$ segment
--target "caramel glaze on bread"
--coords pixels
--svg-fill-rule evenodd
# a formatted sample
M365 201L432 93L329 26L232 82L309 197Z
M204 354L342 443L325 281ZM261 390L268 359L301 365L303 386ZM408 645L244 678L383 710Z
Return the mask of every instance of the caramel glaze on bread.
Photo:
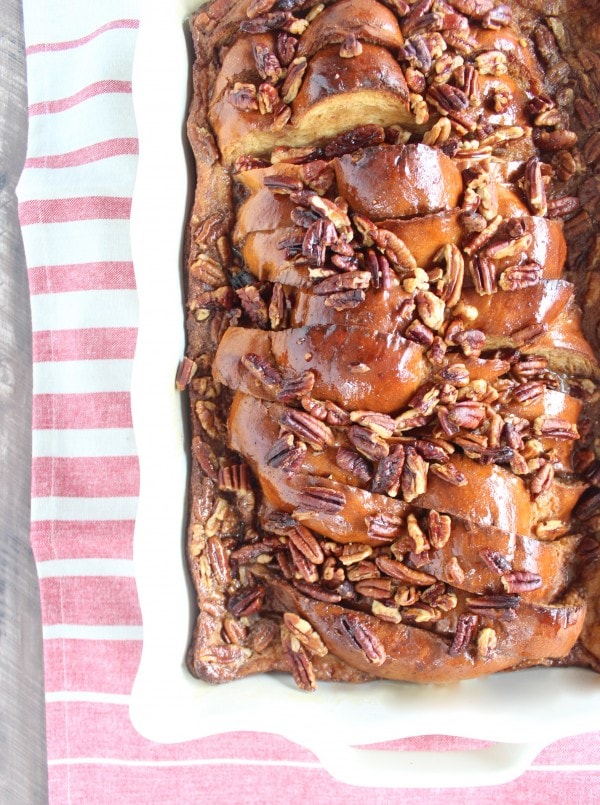
M600 670L600 565L596 533L600 524L600 464L595 456L600 306L598 205L600 33L591 2L529 0L522 5L476 0L213 0L191 20L196 59L188 132L196 162L197 184L187 236L187 350L176 383L190 392L192 455L187 555L199 609L188 657L189 671L206 681L221 682L264 671L289 671L301 688L313 689L317 680L358 681L381 678L420 682L447 682L536 665L578 665Z

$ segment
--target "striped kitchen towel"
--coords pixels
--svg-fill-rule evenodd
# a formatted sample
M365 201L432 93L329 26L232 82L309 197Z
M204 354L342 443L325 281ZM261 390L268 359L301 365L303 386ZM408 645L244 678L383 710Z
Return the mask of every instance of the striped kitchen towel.
M547 749L524 776L498 790L405 791L353 788L332 780L312 753L278 736L255 733L227 734L178 745L157 745L138 736L128 718L129 697L139 660L143 635L132 562L132 545L139 477L130 409L129 388L136 341L137 301L129 238L129 219L136 169L138 138L131 100L131 75L140 8L136 0L104 0L94 3L65 0L24 0L29 96L29 146L18 196L31 290L34 366L32 510L32 544L38 568L42 596L50 790L51 803L183 803L240 801L255 803L278 802L283 794L289 802L329 803L334 801L384 803L401 799L405 803L495 803L500 796L507 802L546 803L567 791L569 803L594 802L600 798L600 733L564 740ZM398 742L395 747L440 750L477 747L479 743L443 737Z

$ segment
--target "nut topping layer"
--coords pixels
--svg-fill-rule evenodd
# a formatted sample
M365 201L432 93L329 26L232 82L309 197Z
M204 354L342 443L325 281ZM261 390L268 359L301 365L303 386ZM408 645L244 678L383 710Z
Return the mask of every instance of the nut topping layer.
M590 625L600 590L595 533L598 515L593 428L586 416L596 402L599 371L564 267L580 258L589 220L589 189L581 178L581 162L598 163L600 133L581 130L600 126L590 76L598 65L592 53L563 53L569 39L557 16L547 23L523 7L486 0L334 0L330 3L244 0L216 0L200 11L192 24L196 54L189 132L196 159L199 186L190 223L188 255L188 351L175 382L191 394L193 450L188 556L200 611L188 660L192 673L214 683L267 670L287 670L302 689L313 690L319 678L357 681L375 677L426 682L451 681L534 664L600 664ZM579 57L584 78L575 97L571 72Z

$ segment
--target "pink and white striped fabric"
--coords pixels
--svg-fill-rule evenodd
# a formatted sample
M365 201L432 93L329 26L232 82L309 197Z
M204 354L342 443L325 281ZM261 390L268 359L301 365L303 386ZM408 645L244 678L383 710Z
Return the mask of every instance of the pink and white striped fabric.
M32 308L34 367L32 509L32 544L39 572L43 610L50 789L51 803L160 803L225 802L268 803L280 800L282 790L289 802L365 802L443 803L548 802L590 803L600 801L600 732L561 741L543 752L524 776L498 790L426 791L352 788L332 780L309 751L275 735L236 733L174 746L154 744L138 736L128 718L129 696L141 653L142 627L132 563L132 541L138 489L138 469L129 403L130 376L136 338L136 294L129 239L129 217L136 167L137 135L131 100L131 75L139 12L137 0L103 0L97 3L75 3L70 0L24 0L30 119L28 156L19 189L21 220L27 255ZM395 743L398 748L435 749L475 748L479 742L445 738L425 738Z

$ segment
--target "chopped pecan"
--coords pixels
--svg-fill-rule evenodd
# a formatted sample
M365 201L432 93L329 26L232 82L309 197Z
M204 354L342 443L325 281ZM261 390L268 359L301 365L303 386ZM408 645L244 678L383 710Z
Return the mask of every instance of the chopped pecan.
M401 482L402 495L405 501L410 502L419 496L425 493L427 486L427 479L428 465L415 449L410 446L405 447L405 458L402 471Z
M477 639L477 654L480 659L487 660L493 655L497 645L497 635L494 629L485 626L479 633Z
M310 371L305 371L300 374L285 377L282 381L281 388L276 395L279 402L286 404L299 399L306 399L314 387L315 379L314 373Z
M240 111L253 111L258 110L257 89L253 84L236 82L233 87L227 91L226 97L231 106Z
M489 548L480 550L480 554L481 558L490 570L498 575L510 572L512 568L510 562L500 553Z
M343 291L365 289L369 287L371 280L371 273L368 271L349 271L349 272L334 275L323 280L314 286L314 293L318 295L326 295Z
M548 491L552 484L554 477L554 469L551 463L547 463L538 468L532 478L530 484L530 492L534 498Z
M416 260L404 242L390 230L375 228L369 232L369 234L375 245L383 253L393 267L397 269L412 270L417 268ZM355 224L357 216L355 216Z
M246 464L239 464L221 468L218 474L218 485L220 490L227 491L232 491L242 494L250 492L252 488L250 480L249 469Z
M343 42L340 47L339 54L341 58L352 58L361 55L362 51L362 45L354 33L348 33L345 37Z
M489 75L498 76L506 74L508 70L507 56L501 51L490 50L482 53L475 57L475 63L477 68L481 75Z
M247 285L242 288L237 289L235 292L239 299L244 310L255 325L262 329L266 329L269 323L268 308L266 303L262 298L258 289L253 285Z
M405 331L404 337L421 345L429 347L434 343L434 333L420 321L414 320Z
M442 327L444 322L446 305L444 301L433 293L429 291L418 291L415 298L419 317L426 326L435 331L439 331Z
M533 214L543 216L547 214L547 206L546 191L542 171L542 164L537 157L533 157L528 160L525 166L523 181L524 190L528 205Z
M418 555L429 550L430 546L425 533L420 526L416 516L414 513L410 513L407 518L406 524L409 538L412 544L411 549L412 553Z
M560 129L549 131L547 130L535 129L535 142L541 151L550 152L558 152L571 149L577 143L578 139L577 134L573 131Z
M275 53L265 45L258 42L253 43L253 54L258 73L263 80L268 80L274 84L278 82L283 74L283 69Z
M270 11L275 4L277 0L251 0L246 11L246 15L248 19L253 19Z
M373 551L370 545L359 543L345 543L339 557L340 562L345 566L348 566L361 563L370 556L371 556ZM378 575L376 572L374 575Z
M262 33L280 29L294 17L287 11L275 11L260 15L248 20L243 20L240 24L240 28L243 32L251 34Z
M429 87L427 98L443 113L463 111L470 107L469 96L462 90L449 84L437 84Z
M210 478L215 481L217 480L218 464L215 454L211 447L204 442L199 437L195 437L192 441L192 455L204 473Z
M510 27L512 20L512 9L509 5L501 4L502 5L495 6L485 13L481 20L482 27L493 30L498 30L503 27Z
M178 391L183 391L190 383L196 372L198 367L195 361L187 357L184 357L179 364L176 375L175 382L175 386Z
M579 198L575 196L562 196L564 197L555 198L548 201L548 205L547 214L549 218L567 218L579 211L581 203Z
M225 586L230 582L231 576L228 556L222 541L219 536L214 535L208 538L206 544L205 551L214 577L220 585Z
M597 515L600 510L600 489L593 487L595 488L586 490L579 499L573 511L574 516L583 521L589 520Z
M292 563L293 574L294 578L302 578L305 582L313 584L319 581L319 573L317 567L307 557L302 551L297 548L294 542L290 541L288 544L288 548Z
M430 465L429 471L452 485L460 487L465 486L468 482L466 477L451 463L442 464L436 463Z
M199 254L189 268L190 275L193 279L198 280L213 288L218 288L222 287L226 284L227 280L225 273L220 263L206 254Z
M460 251L456 245L452 244L447 244L438 253L434 258L434 262L443 262L445 265L445 272L443 277L438 283L438 290L441 295L441 299L445 302L448 307L453 307L460 301L464 276L464 260ZM426 324L428 323L423 319Z

